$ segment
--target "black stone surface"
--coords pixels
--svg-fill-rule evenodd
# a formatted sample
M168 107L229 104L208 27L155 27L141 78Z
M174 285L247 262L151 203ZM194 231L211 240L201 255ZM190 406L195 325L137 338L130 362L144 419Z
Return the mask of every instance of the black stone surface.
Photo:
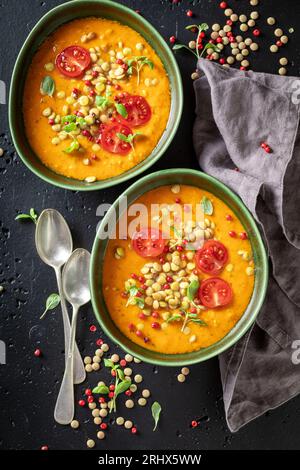
M53 417L53 410L63 371L63 335L60 311L51 312L43 322L39 321L46 297L56 290L54 273L39 260L34 247L34 226L30 223L13 221L18 211L26 212L32 206L39 212L44 208L53 207L62 212L71 227L76 247L82 246L91 249L97 223L96 208L102 202L113 202L127 185L92 193L69 192L48 185L32 174L23 164L14 150L9 134L7 116L7 106L1 104L0 146L6 151L0 162L0 283L5 289L0 296L0 339L6 342L8 364L0 366L0 449L38 449L45 444L51 449L85 449L87 437L95 438L96 430L89 411L80 408L75 414L82 424L78 431L55 424ZM153 434L150 409L137 407L130 413L121 404L119 414L133 418L140 432L135 436L116 426L110 426L106 440L96 442L99 449L298 449L300 444L299 424L300 412L300 401L299 397L256 420L235 434L230 434L225 422L217 359L191 367L190 375L185 384L179 384L175 378L179 370L140 364L134 367L144 375L144 385L152 390L153 397L161 403L163 412L158 431ZM53 7L63 2L56 0L1 0L0 5L0 43L1 53L0 78L9 86L12 69L19 50L28 33L39 18ZM197 0L193 1L184 0L173 6L169 0L160 1L125 0L120 2L139 10L156 27L166 40L173 34L186 41L192 36L183 27L193 21L213 23L223 21L223 14L216 1ZM253 8L261 13L262 19L257 23L264 33L259 40L262 47L252 64L256 71L277 72L279 54L270 54L269 47L272 42L272 28L265 23L265 18L274 15L285 30L295 27L290 42L283 52L293 63L288 68L289 74L299 76L300 2L272 0ZM184 111L180 127L174 140L166 154L150 171L179 166L197 168L192 145L192 132L194 100L190 75L194 67L193 57L179 52L177 58L183 77L185 100ZM93 354L96 339L103 336L99 330L95 334L89 331L89 325L95 321L90 306L80 312L78 331L78 343L83 354ZM230 5L239 13L252 11L247 0L230 0ZM193 430L190 426L191 419L200 419L200 425ZM196 17L192 21L186 15L187 8L192 8ZM35 358L33 352L38 346L43 352L42 358ZM77 399L81 396L86 385L77 386ZM98 373L91 376L92 386L102 375Z

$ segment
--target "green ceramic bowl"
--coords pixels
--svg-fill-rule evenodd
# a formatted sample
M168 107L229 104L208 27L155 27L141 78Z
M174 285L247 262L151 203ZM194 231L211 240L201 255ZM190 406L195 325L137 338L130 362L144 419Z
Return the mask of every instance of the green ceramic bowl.
M171 51L165 41L150 23L141 16L128 8L117 3L105 0L73 0L65 3L51 10L34 27L26 40L20 52L15 65L12 77L9 100L9 125L14 144L20 157L32 172L49 183L66 189L87 191L100 189L117 184L136 176L147 169L161 157L171 142L175 134L181 118L183 102L183 94L181 78L177 64ZM171 92L171 109L167 126L158 144L146 159L128 171L118 176L90 184L83 181L67 178L57 174L43 165L28 143L25 133L22 113L19 111L22 109L23 89L27 71L34 54L46 37L63 24L75 19L90 16L101 17L111 19L127 25L140 33L155 50L161 59L169 76Z
M268 280L268 262L266 252L258 229L251 215L239 198L235 194L219 181L199 171L184 169L169 169L148 175L133 184L122 194L127 196L129 205L144 193L164 185L183 184L195 186L213 193L217 197L224 201L244 226L248 234L252 247L256 270L254 290L247 308L241 318L232 330L220 341L210 346L191 353L172 355L164 354L148 350L136 344L126 337L116 326L111 319L102 295L103 261L108 241L101 239L107 225L116 209L119 215L119 198L107 213L101 223L92 250L90 281L93 307L97 319L105 332L114 342L120 345L123 349L146 362L162 365L173 366L180 366L200 362L216 356L234 344L249 328L254 321L261 307L265 296Z

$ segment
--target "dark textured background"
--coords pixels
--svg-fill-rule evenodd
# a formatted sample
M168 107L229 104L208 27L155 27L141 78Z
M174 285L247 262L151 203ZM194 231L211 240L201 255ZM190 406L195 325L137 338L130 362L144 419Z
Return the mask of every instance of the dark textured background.
M0 283L6 289L0 296L0 338L7 344L7 365L0 365L0 449L38 449L45 443L52 449L84 449L87 437L95 437L96 429L87 410L79 409L77 415L81 422L81 428L77 431L54 424L53 410L63 371L63 337L60 312L50 313L42 323L38 320L48 294L56 290L54 272L40 261L34 248L34 226L30 223L15 222L14 218L18 211L26 211L32 206L39 212L44 208L53 207L61 211L70 225L76 246L91 248L97 222L96 209L101 202L112 202L125 189L125 185L93 193L68 192L48 185L29 172L15 152L9 136L6 107L1 105L0 147L6 150L0 161ZM129 448L150 449L295 449L300 447L299 419L300 415L300 397L252 422L236 434L231 434L226 427L217 359L191 367L190 375L185 384L178 384L176 378L177 370L141 364L134 367L145 376L144 385L152 389L153 395L163 406L163 415L157 432L153 434L150 410L136 407L131 414L120 405L120 414L133 417L140 431L139 435L133 436L128 432L115 426L111 427L106 440L97 442L97 449L125 449ZM184 0L173 6L169 0L125 0L120 2L140 11L167 40L174 33L182 40L187 40L192 36L184 30L184 26L192 21L221 22L224 18L223 13L218 7L219 1L195 0ZM56 0L1 0L0 5L0 38L1 62L0 77L8 86L16 56L28 33L39 18L53 7L63 2ZM194 68L193 57L179 52L177 56L183 78L185 97L185 105L181 124L173 143L161 161L152 167L150 171L177 166L196 167L191 139L194 105L193 90L190 75ZM299 48L300 30L296 30L300 20L300 1L263 0L257 8L263 17L274 15L285 29L294 27L295 31L283 53L293 62L288 70L290 75L299 75ZM262 18L257 24L265 34L259 40L263 50L257 53L253 68L259 71L276 72L278 68L278 55L269 53L268 47L272 42L271 29ZM80 313L78 339L82 354L92 354L96 340L102 332L90 333L88 327L93 321L93 310L89 307ZM230 0L230 5L240 13L250 11L249 0ZM186 17L186 8L192 8L196 15L193 21ZM200 426L191 430L189 423L194 418L200 419ZM36 347L42 348L43 357L38 359L32 355ZM78 398L85 386L77 386ZM91 385L96 382L96 375L92 375Z

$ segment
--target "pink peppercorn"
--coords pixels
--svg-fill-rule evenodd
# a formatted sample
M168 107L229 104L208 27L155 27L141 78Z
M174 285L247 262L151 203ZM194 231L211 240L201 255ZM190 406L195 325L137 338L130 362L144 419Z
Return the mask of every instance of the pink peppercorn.
M228 233L230 237L235 238L237 235L235 231L229 231L229 233Z
M155 329L159 329L160 328L160 324L157 322L153 322L151 325L152 328Z
M284 44L279 40L277 42L276 40L276 44L279 48L280 47Z
M170 283L174 280L173 279L171 276L167 276L166 279L167 282Z
M85 392L86 397L87 396L91 396L92 394L92 390L90 389L86 389Z
M34 356L36 357L40 357L41 355L41 350L40 349L36 349L34 352Z
M170 37L169 40L171 44L174 44L176 42L176 38L174 35Z
M131 429L131 433L134 434L138 433L137 432L137 428L136 427L132 427Z
M181 199L179 198L175 198L175 202L176 204L180 204L181 203Z
M97 346L101 346L104 342L103 340L99 338L98 340L97 338L96 344Z
M145 280L144 276L139 276L138 279L140 283L144 283L145 281Z
M111 392L109 392L108 396L109 398L113 398L115 394L114 393L112 390Z
M42 451L48 451L49 449L50 448L46 445L43 445L41 448Z
M126 396L130 397L132 394L131 390L127 390L125 393Z
M92 77L95 78L97 78L99 74L99 72L95 70L92 72Z
M140 330L136 330L136 334L138 337L142 337L143 335L141 331Z
M242 240L244 240L248 239L248 236L246 232L241 232L239 235Z
M48 121L49 125L54 125L55 124L55 120L53 119L49 119Z
M183 251L183 247L180 245L177 246L177 251L180 252L182 252Z
M190 309L190 313L194 314L197 313L197 308L195 307L191 307Z
M232 221L233 219L232 215L231 214L227 214L225 217L227 221Z
M219 61L219 63L223 65L224 63L225 65L225 61L226 62L224 58L220 58Z
M193 420L191 423L192 428L193 427L197 427L198 425L197 421Z
M152 312L151 316L153 317L151 318L158 319L159 317L159 313L157 311L153 311L155 312Z
M85 400L79 400L78 402L79 406L83 407L84 405L85 407Z
M193 11L191 10L187 10L187 12L186 13L188 17L193 17Z
M91 332L95 332L97 329L98 328L94 325L91 325L89 329Z
M127 361L125 359L121 359L120 362L121 367L125 367L127 365Z
M101 422L100 427L102 430L106 430L108 426L107 423L102 423Z
M94 402L94 398L92 395L90 397L89 395L87 399L88 403L93 403Z
M128 325L128 329L131 331L133 331L135 327L133 323L131 323Z
M170 288L170 284L167 283L163 285L163 290L171 289Z
M260 36L261 32L259 29L255 29L254 31L253 29L253 35L256 36Z
M141 314L140 312L138 316L139 318L139 319L143 320L147 317L146 316L145 314L141 312Z
M220 8L225 9L227 8L227 3L224 1L223 1L219 4Z

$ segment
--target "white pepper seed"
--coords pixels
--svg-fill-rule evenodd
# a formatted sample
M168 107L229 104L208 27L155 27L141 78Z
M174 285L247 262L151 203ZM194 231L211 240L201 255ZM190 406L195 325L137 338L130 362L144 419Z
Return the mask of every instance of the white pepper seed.
M238 21L238 15L234 13L230 16L231 21L235 22Z
M181 370L181 374L183 374L185 376L189 375L190 371L188 367L183 367Z
M126 400L125 403L126 408L130 409L134 407L134 401L130 399L128 400Z
M216 40L217 38L218 36L219 38L219 33L215 31L213 31L210 36L212 37L210 38Z
M250 19L247 23L248 26L250 27L254 27L256 23L253 19Z
M236 55L236 60L238 61L242 61L243 59L243 55L240 53Z
M105 433L102 431L98 431L97 436L97 438L101 440L105 438Z
M147 402L148 401L144 398L139 398L138 400L138 404L141 406L146 406Z
M102 421L101 417L95 417L93 421L94 421L94 424L99 425L103 422Z
M77 420L72 420L70 424L70 425L73 429L77 429L79 426L79 421Z
M109 348L109 345L105 343L101 345L101 350L104 352L108 352Z
M225 25L223 29L226 33L231 31L231 29L232 29L230 25Z
M101 418L105 418L108 414L107 410L105 409L101 409L99 412L99 414Z
M233 10L229 8L225 9L224 12L225 16L231 16L233 14Z
M253 6L257 6L259 2L259 0L250 0L250 5Z
M242 13L239 17L239 21L242 23L245 23L247 20L247 16L243 14Z
M235 60L233 56L228 56L227 59L227 63L231 65L235 62Z
M119 362L120 359L118 354L113 354L111 357L111 361L115 363Z
M278 28L277 27L274 31L274 35L277 37L281 37L283 34L283 33L282 29Z
M95 441L91 439L88 439L87 442L87 447L89 448L93 448L95 445Z
M288 59L284 57L280 58L279 61L280 65L283 65L284 66L288 64Z
M246 32L248 29L248 25L244 23L243 22L240 26L240 30L243 32Z
M100 410L97 408L92 411L92 416L95 417L99 417L100 413Z
M177 377L178 382L182 383L185 382L186 378L185 375L181 374L178 374Z
M101 349L97 349L95 352L95 356L96 355L100 357L104 356L103 355L103 351Z
M199 78L199 74L197 72L193 72L191 75L191 79L194 80L198 79Z
M130 429L134 426L133 425L132 421L128 420L126 421L125 421L124 426L126 429Z
M287 71L288 70L284 67L280 67L278 71L279 75L286 75Z
M278 50L278 46L275 44L274 44L270 46L270 50L272 53L276 53Z
M95 402L91 402L93 403L88 403L88 405L89 409L94 410L96 407L97 406Z
M125 368L124 370L124 374L127 376L131 376L132 374L132 369L130 368Z
M136 383L140 383L144 380L143 379L142 375L138 374L134 376L134 380Z
M97 371L100 369L100 364L98 363L93 363L92 366L92 370Z
M217 24L213 24L212 26L212 30L214 31L218 31L222 28L221 27L220 25L216 23Z
M1 147L0 149L0 157L1 157L4 155L4 151Z
M92 372L93 369L91 364L86 364L85 367L86 372Z
M144 389L142 392L142 396L145 398L149 398L151 394L149 390L148 389Z
M250 18L254 20L258 19L259 17L259 13L256 11L252 11L250 14Z
M288 41L288 37L285 35L284 35L280 37L280 41L284 44L286 44Z
M124 424L125 421L123 417L117 417L116 422L116 424L120 426Z
M125 357L126 362L132 362L133 360L133 356L129 354L126 354Z
M134 393L137 391L137 385L135 384L131 384L130 387L130 391Z
M93 358L93 362L96 363L100 363L101 361L101 357L100 357L97 355L96 354Z
M257 43L254 42L250 44L250 49L253 51L257 51L259 47Z
M253 42L251 38L246 38L244 41L244 42L246 46L250 46L252 43Z
M243 49L241 52L243 56L248 56L249 54L249 53L248 49Z
M135 359L133 359L136 364L141 363L141 360L135 357L133 358Z

